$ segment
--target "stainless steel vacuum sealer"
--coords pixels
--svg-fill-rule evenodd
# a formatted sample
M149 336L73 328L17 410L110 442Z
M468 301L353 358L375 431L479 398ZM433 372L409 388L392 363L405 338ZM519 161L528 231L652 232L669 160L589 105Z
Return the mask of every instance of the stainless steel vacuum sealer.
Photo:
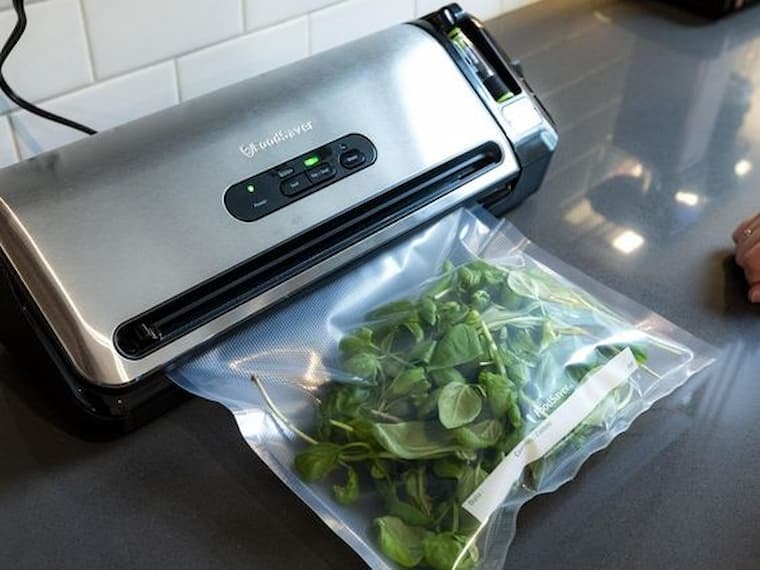
M162 411L175 396L164 370L237 325L378 248L465 203L477 200L499 215L538 188L558 140L550 118L515 65L511 64L479 23L453 4L420 20L395 27L15 165L0 172L0 241L3 267L0 306L0 340L57 381L91 417L129 428Z

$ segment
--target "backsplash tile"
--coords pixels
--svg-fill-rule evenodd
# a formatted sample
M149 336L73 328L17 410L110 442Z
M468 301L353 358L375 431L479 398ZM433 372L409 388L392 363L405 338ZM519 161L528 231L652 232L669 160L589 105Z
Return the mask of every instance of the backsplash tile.
M302 15L338 2L341 0L301 0L291 1L253 0L244 0L246 13L247 29L257 29Z
M99 83L76 92L45 102L44 107L53 112L64 115L98 130L108 129L167 107L178 102L174 64L169 61L121 77ZM10 114L21 155L26 158L86 136L82 133L45 120L24 110Z
M183 101L256 75L307 56L308 48L307 20L305 16L301 18L227 41L177 59L180 91Z
M92 80L85 35L78 0L50 0L27 6L28 22L26 32L8 59L4 70L8 82L21 97L31 100L41 100L83 86ZM14 27L17 19L14 10L0 11L0 37L5 39ZM0 95L0 113L16 107L4 97Z
M189 99L303 57L440 8L448 0L26 0L29 24L25 35L7 63L6 72L10 83L22 96L44 107L100 129L108 128L176 103L180 97ZM79 138L82 134L16 109L0 94L0 167L15 160L18 150L25 158ZM484 20L538 0L458 0L465 9ZM9 33L17 19L10 0L0 0L0 44Z
M12 7L12 0L0 0L0 10L1 10ZM40 0L27 0L24 5L28 5L32 3L42 1Z
M412 0L349 0L339 4L311 13L311 23L310 44L312 53L322 51L401 22L414 18L414 5Z
M97 77L107 77L227 39L243 31L241 0L82 0L91 43Z

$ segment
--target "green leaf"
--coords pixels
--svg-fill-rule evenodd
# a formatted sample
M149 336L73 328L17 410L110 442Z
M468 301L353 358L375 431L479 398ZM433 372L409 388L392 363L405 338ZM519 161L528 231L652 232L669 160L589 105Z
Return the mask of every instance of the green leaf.
M434 521L431 515L427 514L415 506L407 502L401 500L394 496L386 500L386 507L390 515L397 517L408 524L422 527L432 525Z
M510 422L514 429L518 430L522 427L523 423L522 417L522 413L518 404L517 399L514 399L508 411L508 418Z
M479 384L484 388L491 413L498 418L506 415L510 407L515 400L515 386L506 376L485 371L479 375Z
M388 461L381 459L373 459L370 469L370 474L373 479L381 480L386 478L389 474L389 470Z
M475 328L465 324L457 324L447 331L438 343L432 358L431 363L432 367L440 369L453 367L470 362L478 358L483 352L478 333Z
M418 312L421 320L431 326L435 325L437 321L437 307L434 301L430 297L425 297L420 302Z
M442 368L444 369L431 370L430 375L434 382L438 386L444 386L450 383L466 383L466 379L457 368Z
M484 311L491 303L491 295L486 291L481 289L474 292L471 297L471 306L475 309L479 311Z
M365 352L358 352L343 362L343 368L351 374L363 379L374 379L381 366L380 362L376 354Z
M389 403L385 409L385 412L400 419L411 419L415 414L416 410L410 398L399 398Z
M468 466L463 469L457 478L458 482L457 484L456 497L461 504L474 493L480 485L484 482L488 475L488 473L480 467L480 465L473 466Z
M354 429L354 437L358 440L371 444L375 443L373 432L373 422L363 417L358 417L349 421L349 425Z
M389 397L398 397L407 395L413 393L425 393L430 387L430 383L426 380L424 368L415 367L406 370L397 376L389 385L387 393Z
M426 396L420 395L420 400L415 402L417 409L417 417L420 419L425 419L427 418L437 411L438 401L441 389L435 389Z
M461 474L466 466L464 462L451 457L444 457L433 462L433 471L436 476L443 478L452 478L454 479L459 478Z
M448 429L453 429L467 424L471 422L480 414L482 406L482 400L476 388L470 385L455 382L446 385L442 390L438 400L438 413L441 424Z
M438 304L438 327L440 331L445 332L447 328L451 327L457 323L461 322L464 318L469 310L468 307L463 305L456 301L449 301Z
M415 304L408 300L399 300L385 305L367 314L366 318L370 321L374 321L388 318L389 317L403 317L414 312L415 308Z
M332 488L333 494L336 500L340 503L346 505L355 503L358 499L359 495L359 480L357 472L350 465L347 469L347 481L345 485L333 485Z
M484 285L494 288L498 287L507 280L507 273L500 268L492 265L482 260L476 260L469 265L472 269L480 272L481 276L481 286Z
M498 299L500 304L507 309L513 311L517 311L522 307L529 303L529 299L518 294L509 286L508 282L504 282L502 286Z
M299 453L295 458L294 466L297 473L304 481L311 482L319 480L323 478L336 468L339 464L341 452L341 446L327 442L321 442L307 448Z
M347 384L342 385L333 392L332 397L334 400L334 408L336 415L353 418L357 416L361 407L370 398L370 391L367 387L359 385Z
M354 354L358 352L367 352L371 350L373 346L372 341L373 331L368 328L361 328L351 334L344 336L339 343L339 349L345 354Z
M405 327L412 335L417 343L422 342L425 336L424 330L416 318L404 321L401 326Z
M477 547L473 544L467 551L458 564L456 563L461 553L465 550L467 543L467 538L451 532L446 532L427 537L424 541L424 558L425 564L435 570L467 570L475 567L479 560L479 553Z
M394 562L405 568L412 568L420 564L425 556L424 542L432 533L422 528L406 525L399 517L386 516L375 519L374 524L377 533L379 546L384 555Z
M432 513L433 507L432 501L427 492L427 479L425 466L423 465L411 469L404 473L403 477L407 496L411 499L415 506L428 515Z
M454 266L448 259L443 266L440 275L443 276L427 289L425 293L426 296L435 297L447 291L451 287L454 275L453 272Z
M505 455L509 454L513 450L515 446L521 442L525 435L519 429L512 432L508 435L506 437L502 437L497 443L496 448Z
M376 423L373 428L373 434L378 443L389 452L401 458L410 460L436 457L448 454L458 449L458 447L449 433L439 427L420 421L393 423Z
M412 348L407 357L408 361L412 363L420 362L418 363L428 364L430 361L437 345L437 341L432 340L428 340L417 344Z
M503 427L500 421L491 419L482 421L472 425L460 427L454 430L454 436L457 442L464 447L471 449L483 449L494 446L503 434Z
M385 506L389 515L397 517L407 524L415 526L429 526L435 524L430 514L425 513L415 506L398 498L396 490L396 485L387 480L378 480L376 486L378 491L385 501Z
M466 266L460 267L457 273L457 281L460 286L465 289L471 290L477 287L480 283L481 275L479 271L470 268Z
M543 352L557 339L557 335L551 322L552 321L546 320L541 329L541 334L539 344L539 352Z

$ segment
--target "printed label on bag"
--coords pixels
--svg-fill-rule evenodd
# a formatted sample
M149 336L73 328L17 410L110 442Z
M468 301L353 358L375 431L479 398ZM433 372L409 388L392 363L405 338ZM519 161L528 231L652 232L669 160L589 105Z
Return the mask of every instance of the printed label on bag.
M495 510L503 503L525 467L544 456L577 426L616 388L627 380L639 367L630 349L626 348L584 382L559 406L507 455L496 468L463 504L463 508L482 522L486 521Z

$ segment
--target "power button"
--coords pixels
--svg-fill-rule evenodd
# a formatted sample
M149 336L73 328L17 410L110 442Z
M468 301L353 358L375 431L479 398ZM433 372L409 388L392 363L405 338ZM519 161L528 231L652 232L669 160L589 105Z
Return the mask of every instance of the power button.
M346 151L340 155L340 162L343 167L347 169L353 169L358 167L362 165L366 160L365 154L358 149L354 148Z

